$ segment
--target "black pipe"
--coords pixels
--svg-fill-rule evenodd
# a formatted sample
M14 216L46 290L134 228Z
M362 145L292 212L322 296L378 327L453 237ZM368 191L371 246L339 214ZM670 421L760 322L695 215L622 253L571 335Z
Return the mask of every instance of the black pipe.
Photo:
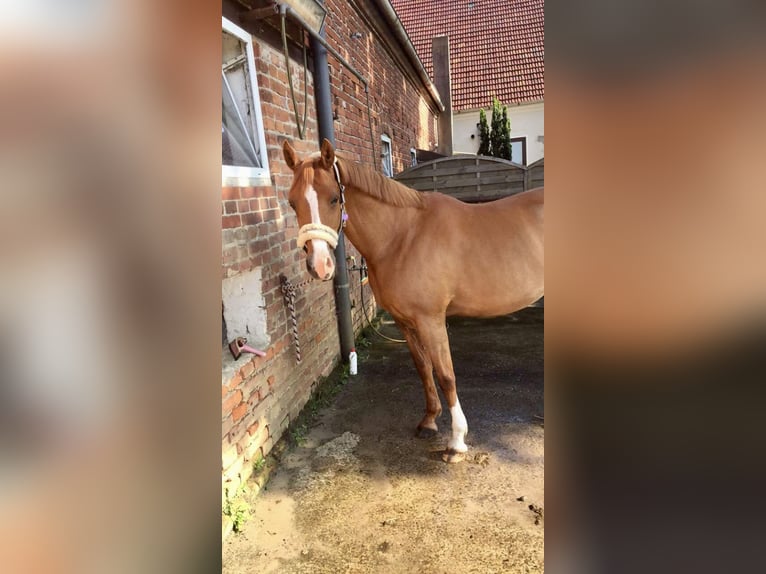
M334 252L336 263L336 268L334 280L334 290L342 361L348 361L350 352L354 347L354 337L351 310L348 273L347 268L344 234L341 229L338 242ZM327 51L323 43L316 38L314 34L310 34L310 45L314 58L314 87L319 137L319 145L325 137L335 146L334 128ZM325 35L324 26L320 32L322 39Z

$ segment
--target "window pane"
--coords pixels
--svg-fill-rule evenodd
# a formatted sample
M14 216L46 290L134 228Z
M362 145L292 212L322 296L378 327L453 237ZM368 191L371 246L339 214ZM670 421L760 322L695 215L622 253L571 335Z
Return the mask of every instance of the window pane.
M392 165L391 148L391 143L385 140L381 140L382 152L382 170L384 175L388 177L392 177L393 175Z
M523 141L511 141L511 161L519 164L523 164Z
M236 104L225 75L222 75L222 92L223 96L222 113L222 165L227 165L251 167L261 167L258 158L252 139L249 118L245 119Z
M222 56L222 165L249 167L261 167L257 139L254 135L253 99L244 43L224 30L223 35Z

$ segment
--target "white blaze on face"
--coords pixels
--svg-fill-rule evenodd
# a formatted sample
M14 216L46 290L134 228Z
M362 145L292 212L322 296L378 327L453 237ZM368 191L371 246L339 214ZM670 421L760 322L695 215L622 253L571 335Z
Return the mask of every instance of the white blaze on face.
M330 248L326 241L317 239L311 239L312 249L311 259L311 264L320 279L331 279L334 273L334 261L332 257ZM306 189L305 196L310 208L311 220L313 224L322 224L319 213L318 196L316 191L311 184Z
M463 440L468 429L467 422L460 405L459 400L457 400L454 406L450 407L450 411L452 422L452 435L447 446L456 452L465 453L468 449Z

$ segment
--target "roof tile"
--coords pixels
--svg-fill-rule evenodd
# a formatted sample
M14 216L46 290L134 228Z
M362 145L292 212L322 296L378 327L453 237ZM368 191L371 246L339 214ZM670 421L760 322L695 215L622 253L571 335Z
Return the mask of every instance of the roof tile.
M457 111L490 106L487 94L495 94L504 104L538 101L544 98L544 0L391 0L393 5L427 72L433 78L433 69L431 53L432 40L436 35L449 35L453 94L453 109Z

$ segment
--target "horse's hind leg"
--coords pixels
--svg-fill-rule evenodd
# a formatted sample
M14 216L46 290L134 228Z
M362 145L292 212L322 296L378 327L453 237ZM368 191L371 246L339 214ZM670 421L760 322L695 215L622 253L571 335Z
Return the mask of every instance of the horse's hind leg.
M426 404L426 411L424 417L418 425L415 434L420 437L427 437L436 435L438 431L436 420L441 414L442 410L441 403L437 393L433 376L433 365L430 357L419 339L415 330L398 323L400 328L404 334L417 370L422 381Z
M464 441L468 429L466 420L458 399L456 389L456 383L449 345L444 316L422 320L418 322L418 335L432 361L441 388L450 410L452 427L447 449L443 456L444 461L452 463L463 461L468 449Z

